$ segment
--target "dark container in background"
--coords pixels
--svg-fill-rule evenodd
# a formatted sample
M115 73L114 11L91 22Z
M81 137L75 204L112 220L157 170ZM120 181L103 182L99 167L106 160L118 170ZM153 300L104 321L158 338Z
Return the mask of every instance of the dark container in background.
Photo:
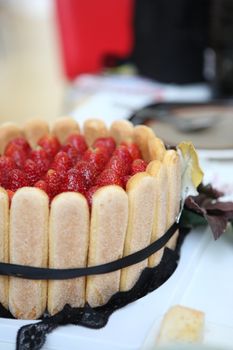
M213 0L211 10L210 38L210 45L213 49L215 53L215 76L213 82L213 91L215 97L233 97L233 0Z
M210 0L135 0L134 28L135 32L135 43L134 47L133 60L141 74L165 83L173 83L184 84L200 82L204 80L203 71L204 51L208 44L209 18L209 12Z

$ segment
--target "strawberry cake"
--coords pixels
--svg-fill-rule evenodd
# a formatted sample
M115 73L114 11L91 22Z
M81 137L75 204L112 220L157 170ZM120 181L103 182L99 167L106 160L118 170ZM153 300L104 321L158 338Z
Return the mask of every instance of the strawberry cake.
M181 169L180 158L176 150L167 150L162 142L150 128L142 125L134 127L129 121L121 120L114 122L108 129L102 120L86 120L82 132L79 126L72 118L66 117L57 120L50 129L46 122L39 120L30 120L21 128L12 123L3 124L0 129L0 261L30 266L56 268L60 269L93 266L110 262L133 253L145 247L162 236L174 222L180 208L181 180ZM105 304L115 292L131 290L144 268L158 265L162 257L164 247L147 259L126 268L109 273L65 280L34 280L11 277L0 276L0 302L15 318L34 319L41 317L46 310L52 315L61 310L66 303L74 307L82 307L87 302L93 307ZM166 244L171 249L175 249L178 232Z

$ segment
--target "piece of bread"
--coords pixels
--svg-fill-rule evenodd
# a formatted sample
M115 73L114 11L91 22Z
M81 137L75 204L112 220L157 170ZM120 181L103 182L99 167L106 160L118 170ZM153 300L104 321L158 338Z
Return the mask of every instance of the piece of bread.
M154 176L156 183L155 209L154 214L153 225L151 237L151 243L159 239L166 231L166 224L167 226L166 218L165 214L167 209L167 173L164 164L158 160L153 160L155 161L150 162L146 170L150 175ZM163 255L164 248L162 248L149 257L149 262L148 266L153 267L159 264Z
M89 239L89 210L87 202L84 196L78 193L67 192L61 194L54 198L51 204L49 230L49 268L68 268L85 267L87 264L87 254ZM52 315L61 310L67 303L73 307L79 307L84 306L85 300L85 277L65 280L50 280L48 284L48 311Z
M174 222L178 214L180 209L181 189L181 168L180 159L178 153L174 150L168 150L165 154L163 162L165 166L167 174L167 184L168 188L167 195L167 225L166 229L169 229ZM172 249L175 249L176 244L178 236L178 230L171 238L168 242L166 246Z
M105 124L102 120L96 119L89 119L84 122L84 124L83 129L85 138L88 145L91 146L97 138L106 137L107 137L109 133L107 128Z
M9 259L10 263L34 266L39 267L47 267L48 253L48 215L49 209L48 196L40 189L28 187L23 187L16 192L12 200L10 214L10 222L9 243L10 241ZM9 282L9 308L11 312L16 318L27 319L36 319L42 315L45 310L47 301L47 281L23 279L22 278L10 277Z
M47 122L41 119L31 119L26 122L23 128L23 133L25 137L29 143L32 148L34 148L36 147L39 140L44 136L49 134L49 126Z
M9 202L7 193L4 189L0 188L0 262L8 262L8 228L9 216ZM0 276L0 304L1 304L6 308L8 308L8 277L6 276Z
M149 245L151 240L151 236L154 218L156 191L156 183L154 177L144 172L135 175L127 182L127 192L129 200L129 215L127 231L124 248L124 256L131 254ZM131 289L138 279L142 271L148 264L148 259L146 259L141 262L123 269L121 273L121 279L120 290L125 291Z
M64 143L69 135L74 133L79 134L80 132L80 128L78 124L73 118L69 117L59 117L53 125L52 130L52 134L56 136L62 145Z
M9 122L5 123L0 126L0 154L2 155L4 152L6 146L7 146L10 141L18 137L22 136L22 131L16 124Z
M90 239L88 257L88 266L93 266L113 261L122 257L128 218L128 197L124 190L118 186L112 185L100 189L94 194L93 199L91 218ZM115 272L111 272L111 273L87 277L86 299L89 304L94 307L100 305L105 304L113 294L119 291L120 279L120 269Z
M166 345L178 343L188 344L189 343L198 343L202 342L204 329L204 320L205 316L203 312L186 307L178 305L171 307L165 315L163 319L157 339L157 345Z
M149 149L149 141L150 139L155 137L155 135L152 129L144 125L139 125L134 128L134 141L138 146L139 147L142 154L144 160L148 162L151 160L151 152Z
M133 142L133 136L134 138L133 132L134 134L134 128L132 123L127 120L118 120L113 122L110 128L110 136L112 136L115 140L117 144L121 144L119 143L124 142L128 143Z

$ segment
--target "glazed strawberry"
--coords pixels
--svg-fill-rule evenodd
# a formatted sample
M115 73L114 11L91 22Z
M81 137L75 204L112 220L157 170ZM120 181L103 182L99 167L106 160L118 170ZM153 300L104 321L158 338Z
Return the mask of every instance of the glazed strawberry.
M30 154L30 159L32 159L36 164L38 171L41 176L45 174L48 171L50 162L47 154L44 149L35 149L37 150L33 150Z
M71 168L67 173L62 186L62 191L72 191L76 192L85 193L86 189L85 187L85 183L83 178L79 173L77 169Z
M132 175L126 175L122 177L123 188L126 189L127 182L128 182Z
M87 192L85 195L89 206L90 208L92 205L92 201L94 193L101 187L97 185L96 186L92 186Z
M135 159L137 160L134 160L131 166L131 174L133 175L139 172L144 172L146 170L147 164L144 160L140 159Z
M11 203L14 193L14 191L8 190L6 190L8 195L9 201L9 205L10 207Z
M35 162L33 160L29 159L28 158L25 162L24 167L24 171L26 176L27 182L29 186L33 186L40 178L40 173Z
M13 143L9 144L5 152L5 155L11 158L18 168L22 169L27 158L27 154L24 150L20 145L15 144L12 142Z
M131 156L127 147L123 145L119 146L118 146L115 151L114 150L113 156L117 156L117 157L122 159L125 163L130 164L131 164L133 160Z
M38 145L42 147L48 155L49 159L53 159L56 154L60 149L61 146L58 140L55 136L49 136L47 135L43 137L38 141Z
M67 139L66 143L71 145L78 151L80 155L83 155L85 151L86 151L88 147L85 140L84 136L79 134L71 134Z
M62 174L66 173L72 166L72 163L70 159L67 154L68 153L62 152L64 151L59 151L56 155L53 162L51 166L51 169L53 169L61 173Z
M142 157L139 147L134 143L127 144L123 142L120 144L126 146L133 160L137 159L141 159Z
M47 183L48 189L47 187L47 192L50 198L51 199L59 193L61 192L61 188L62 184L60 176L58 172L52 169L50 169L47 173L45 177L45 182Z
M4 170L8 171L12 170L15 166L14 162L13 161L10 157L3 155L1 156L0 157L0 170Z
M7 152L8 148L11 148L12 146L16 146L22 149L25 153L29 153L31 149L30 145L29 144L26 139L22 137L17 137L19 138L16 138L9 142L6 148L5 152Z
M65 145L64 144L61 148L61 151L65 152L68 156L71 161L72 165L72 166L76 165L79 160L81 160L82 155L80 154L76 148L69 144Z
M93 145L93 148L102 148L106 149L107 152L109 157L112 155L116 147L116 145L115 140L111 137L108 137L104 138L100 138L96 139Z
M8 184L7 186L9 190L14 191L15 191L20 188L28 185L26 177L23 171L22 171L18 169L14 169L10 171L8 175Z
M15 165L12 159L11 158L4 155L2 156L0 156L0 185L4 187L7 187L8 174L11 169L12 171L15 167Z
M117 185L122 186L122 182L120 177L114 170L110 169L106 169L101 172L101 173L97 178L95 184L96 185L100 186L100 187L108 185Z
M108 160L108 157L106 153L100 148L94 148L96 149L89 148L85 153L82 159L94 165L95 166L97 171L100 172L104 167Z
M85 187L88 188L93 184L96 177L98 173L96 167L91 163L86 162L88 161L79 161L75 167L75 168L82 177L83 178L85 183Z
M42 190L47 193L48 191L48 187L47 183L43 180L41 180L37 181L34 185L34 187L38 188Z
M130 163L125 162L123 159L116 156L111 157L111 158L106 166L107 169L111 169L120 176L128 175L131 169Z

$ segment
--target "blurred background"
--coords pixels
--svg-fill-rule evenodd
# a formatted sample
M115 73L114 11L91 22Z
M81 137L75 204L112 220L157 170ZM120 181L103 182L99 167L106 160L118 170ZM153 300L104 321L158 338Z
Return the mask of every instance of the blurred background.
M109 118L128 118L138 109L150 103L173 101L204 102L213 99L230 99L233 94L233 0L100 0L0 0L0 122L11 120L22 121L34 117L40 117L51 121L62 114L70 114L81 120L87 116L100 117L107 114Z

